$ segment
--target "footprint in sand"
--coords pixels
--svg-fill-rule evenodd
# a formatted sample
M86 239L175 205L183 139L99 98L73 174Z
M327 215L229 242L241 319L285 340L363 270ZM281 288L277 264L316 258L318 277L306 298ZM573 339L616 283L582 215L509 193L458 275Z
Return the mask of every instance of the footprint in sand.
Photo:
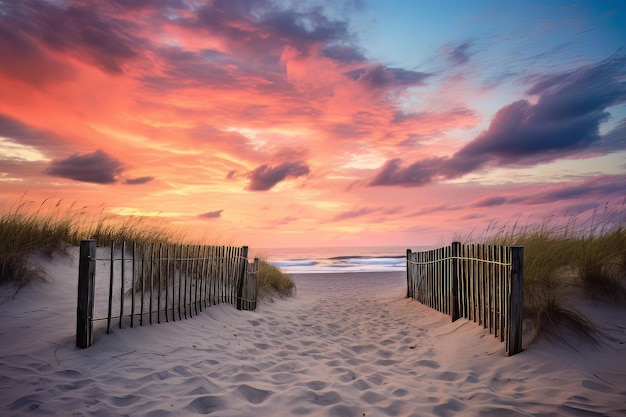
M449 399L448 401L442 404L437 405L433 407L433 412L436 416L445 417L451 417L457 415L459 411L461 411L467 407L461 402L455 399Z
M390 366L395 364L399 362L398 361L390 359L381 359L376 361L375 360L374 364L380 366Z
M354 381L353 386L359 390L362 391L368 390L370 387L370 385L366 382L361 379L357 379L359 380Z
M434 369L439 369L440 367L439 363L435 362L437 361L427 360L419 360L421 361L415 362L416 366L422 366Z
M197 398L190 402L186 408L194 411L199 414L209 414L216 411L221 410L225 408L223 401L220 397L216 396L209 396L211 395Z
M307 387L313 390L317 390L315 391L321 390L327 387L328 385L328 383L321 381L310 381L305 384Z
M263 390L255 388L245 384L243 384L237 387L236 391L240 394L249 402L253 404L260 404L274 393L271 391Z
M437 378L438 380L451 382L459 379L463 376L461 374L454 372L450 372L446 371L448 372L441 372Z
M387 398L386 396L373 391L366 391L361 397L362 400L368 404L372 405L386 400Z
M404 389L396 389L392 394L397 397L403 397L407 395L408 393L408 391Z
M323 392L319 393L320 392L307 391L304 395L304 399L316 405L321 406L326 406L335 404L339 403L343 401L342 397L336 392L334 391Z

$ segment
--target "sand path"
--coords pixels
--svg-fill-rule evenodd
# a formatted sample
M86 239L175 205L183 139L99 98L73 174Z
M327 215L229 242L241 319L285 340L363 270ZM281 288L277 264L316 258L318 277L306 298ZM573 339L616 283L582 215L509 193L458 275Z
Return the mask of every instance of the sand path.
M571 416L626 415L626 366L616 362L624 353L612 349L591 367L585 357L590 352L533 348L511 358L504 357L504 346L476 325L462 320L450 324L449 318L404 297L404 273L294 276L298 285L298 297L262 304L256 312L240 312L228 306L214 306L192 320L114 331L113 335L99 335L94 346L85 350L75 349L72 329L45 335L36 345L4 345L0 353L0 408L3 416L36 415L86 416L91 415L175 416L192 415L239 416ZM75 307L62 309L60 315L73 313ZM16 337L28 338L15 327Z

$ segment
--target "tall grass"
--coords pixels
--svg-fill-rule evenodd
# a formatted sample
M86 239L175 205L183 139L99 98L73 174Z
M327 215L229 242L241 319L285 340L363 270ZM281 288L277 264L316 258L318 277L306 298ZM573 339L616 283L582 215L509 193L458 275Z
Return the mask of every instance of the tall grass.
M112 241L120 245L123 241L141 243L184 243L184 235L154 223L149 223L150 219L139 217L107 217L102 210L97 215L90 215L82 209L78 209L73 205L66 206L60 201L45 200L35 208L32 202L21 200L11 206L0 209L0 285L9 282L15 282L19 288L31 281L43 276L28 266L28 256L35 252L39 252L48 255L64 251L68 245L77 246L82 239L96 239L99 245L109 245ZM272 295L291 296L296 286L289 276L266 262L261 260L258 283L259 297L271 297Z
M564 219L547 218L540 225L520 227L516 224L510 228L504 227L484 240L489 243L511 246L524 246L524 317L531 331L538 337L557 338L562 337L564 329L568 329L597 342L598 330L575 306L576 298L570 295L578 289L583 296L600 302L626 306L626 230L623 225L621 213L605 213L598 220L594 214L592 221L583 221L575 216Z
M27 203L21 202L0 215L0 283L11 281L16 282L20 287L27 281L37 276L27 265L27 256L34 251L39 251L49 254L62 248L65 242L69 242L71 238L75 233L75 226L71 220L59 215L60 203L56 204L51 212L46 214L41 213L45 208L46 200L34 211L28 211Z
M295 284L291 277L283 272L275 266L270 264L264 259L259 259L259 274L257 284L258 295L260 299L270 299L274 296L285 297L289 297L293 295L296 289Z

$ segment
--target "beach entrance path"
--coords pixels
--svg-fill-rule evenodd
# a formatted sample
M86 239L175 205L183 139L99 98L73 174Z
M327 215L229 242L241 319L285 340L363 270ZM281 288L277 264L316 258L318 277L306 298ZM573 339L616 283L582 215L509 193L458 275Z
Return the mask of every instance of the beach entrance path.
M39 339L30 336L37 325L36 308L12 309L14 318L29 313L30 332L14 330L13 337L24 340L0 347L0 408L2 416L37 415L128 415L153 417L199 415L230 416L510 416L623 416L626 409L626 365L618 344L597 352L580 346L577 350L540 344L508 359L504 354L504 345L476 324L461 319L451 324L449 317L406 298L405 275L401 272L385 273L314 274L294 276L298 289L297 297L262 303L256 312L243 312L226 305L212 306L193 319L136 328L115 329L111 335L97 334L94 346L83 350L75 348L72 331L40 332ZM33 292L40 291L59 303L56 327L64 329L72 319L72 294L61 304L60 298L66 291L55 293L40 287L17 294L25 300L38 298ZM624 313L611 319L624 321ZM6 302L0 308L10 308Z

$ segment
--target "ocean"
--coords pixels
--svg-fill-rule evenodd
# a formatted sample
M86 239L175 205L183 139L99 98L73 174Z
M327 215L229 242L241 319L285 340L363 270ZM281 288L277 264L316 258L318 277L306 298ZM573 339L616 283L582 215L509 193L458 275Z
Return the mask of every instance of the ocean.
M356 272L383 272L404 271L406 267L406 250L409 248L415 251L430 249L422 246L412 247L384 246L382 247L319 247L297 248L268 248L252 250L251 257L257 257L265 259L271 264L278 267L286 273L333 273Z

